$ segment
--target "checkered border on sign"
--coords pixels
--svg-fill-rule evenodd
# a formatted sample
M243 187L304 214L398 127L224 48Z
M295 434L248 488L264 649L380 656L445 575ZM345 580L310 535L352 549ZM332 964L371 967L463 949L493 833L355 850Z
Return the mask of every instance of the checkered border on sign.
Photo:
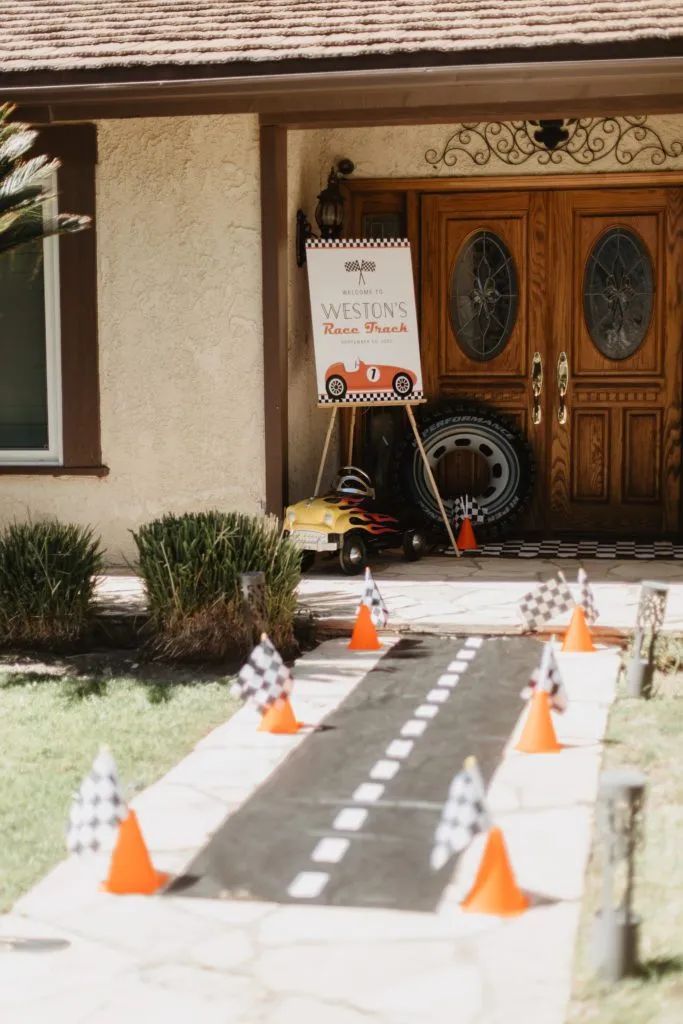
M306 242L306 249L325 248L405 248L411 246L408 239L369 239L311 239Z
M394 391L380 392L359 392L347 393L342 400L333 399L326 395L319 395L319 404L340 404L362 402L370 403L397 402L402 402L409 403L414 401L423 399L424 395L421 390L415 390L405 397L397 395Z

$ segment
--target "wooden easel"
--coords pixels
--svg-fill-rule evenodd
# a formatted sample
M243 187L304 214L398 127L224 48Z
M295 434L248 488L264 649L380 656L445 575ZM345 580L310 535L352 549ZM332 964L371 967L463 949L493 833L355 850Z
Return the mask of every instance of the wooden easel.
M380 408L391 406L395 407L400 406L405 408L417 445L425 467L426 474L439 508L446 531L456 556L460 557L460 553L435 479L419 433L412 406L423 404L423 401L406 402L400 401L389 401L380 403L344 402L339 402L332 405L330 420L326 434L314 492L314 496L318 496L332 436L339 408L351 408L351 415L348 440L348 465L352 465L354 434L357 409ZM326 409L330 406L319 403L317 407Z

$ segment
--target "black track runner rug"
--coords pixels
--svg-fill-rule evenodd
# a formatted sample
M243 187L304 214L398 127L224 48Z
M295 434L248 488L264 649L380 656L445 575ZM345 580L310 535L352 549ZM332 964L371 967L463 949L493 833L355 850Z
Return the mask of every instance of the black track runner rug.
M475 639L418 637L402 639L324 722L326 728L310 734L285 762L223 825L168 892L187 896L433 911L452 873L453 861L436 874L428 865L433 837L452 778L468 755L475 754L488 783L522 707L520 694L540 656L539 642L519 637L485 639L477 649ZM437 686L440 677L457 675L462 668L455 686Z

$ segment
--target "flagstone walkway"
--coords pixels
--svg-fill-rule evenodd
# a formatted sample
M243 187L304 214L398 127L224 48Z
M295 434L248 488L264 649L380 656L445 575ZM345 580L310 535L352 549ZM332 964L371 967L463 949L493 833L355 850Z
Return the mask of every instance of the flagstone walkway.
M561 570L572 583L581 564L586 569L601 612L595 633L621 634L633 628L641 580L654 579L670 585L665 627L668 631L683 631L683 565L680 561L599 559L487 559L429 556L414 564L390 556L371 566L390 612L389 628L402 631L513 633L522 631L518 608L519 598L538 582ZM335 564L322 562L303 578L299 590L300 607L316 615L321 633L333 634L348 630L356 612L362 584L358 577L342 577ZM98 598L105 614L141 613L145 606L144 592L138 577L113 572L100 580Z
M601 747L618 664L616 653L608 651L593 655L559 655L571 707L557 722L561 753L526 757L511 750L521 717L487 791L490 810L504 832L520 885L544 898L521 917L505 920L462 913L457 903L472 878L482 849L477 839L464 854L433 912L308 905L304 893L295 904L225 899L193 899L181 896L113 897L97 890L106 865L70 858L58 866L0 922L0 1019L11 1024L119 1024L124 1020L212 1024L428 1024L563 1024L569 993L572 955L589 846ZM182 763L133 801L157 868L181 874L228 814L233 812L306 741L305 735L275 736L256 732L256 713L247 707L205 738ZM299 719L318 723L347 697L382 655L350 653L342 641L328 641L296 663L293 701ZM266 838L277 857L278 830ZM454 657L467 642L453 639ZM485 728L485 721L475 720L467 728Z

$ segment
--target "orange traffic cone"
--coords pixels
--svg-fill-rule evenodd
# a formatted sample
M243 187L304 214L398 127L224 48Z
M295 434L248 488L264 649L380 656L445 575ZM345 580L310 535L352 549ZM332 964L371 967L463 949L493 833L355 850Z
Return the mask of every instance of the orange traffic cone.
M169 876L154 869L134 811L130 809L128 815L120 825L111 860L108 877L102 888L106 891L115 894L153 894L168 881Z
M561 746L558 742L551 716L549 696L547 692L536 687L531 698L529 711L519 740L514 749L526 753L553 753L561 750Z
M263 715L257 731L263 731L281 734L290 734L298 732L301 724L295 718L289 699L285 697L280 697L273 703Z
M347 649L361 651L372 651L381 649L381 645L374 625L372 619L369 607L363 602L359 608L352 636Z
M596 651L586 619L583 607L577 605L574 609L570 622L569 627L565 635L562 647L562 652L588 653L592 653Z
M465 516L462 523L456 541L459 551L478 550L478 546L470 518Z
M468 894L461 904L462 909L469 912L491 914L501 916L514 916L522 913L529 905L528 899L519 888L515 879L501 830L497 827L492 827L489 832L486 844L474 883Z

